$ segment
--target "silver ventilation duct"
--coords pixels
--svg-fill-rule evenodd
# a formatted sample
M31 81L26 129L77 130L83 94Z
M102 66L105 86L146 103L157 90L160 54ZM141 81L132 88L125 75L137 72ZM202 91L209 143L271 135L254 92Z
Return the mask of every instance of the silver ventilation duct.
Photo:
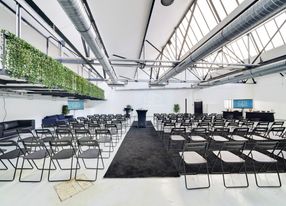
M196 62L220 48L229 42L242 35L249 31L256 26L285 9L286 7L286 0L260 0L247 10L238 17L214 36L208 41L196 50L189 56L175 67L166 72L165 74L156 81L156 83L160 83L165 82L174 76L180 73L189 67Z
M94 54L106 73L109 77L112 84L116 84L118 83L115 72L114 71L100 43L97 38L96 32L92 29L91 22L85 10L83 5L80 0L58 0L59 3L70 19L76 28L80 33L82 37L86 42Z
M266 75L276 73L282 72L286 70L286 60L282 60L274 63L269 64L261 66L251 69L235 73L232 74L227 76L204 82L198 84L197 87L204 86L212 86L224 84L229 83L236 82L247 79Z

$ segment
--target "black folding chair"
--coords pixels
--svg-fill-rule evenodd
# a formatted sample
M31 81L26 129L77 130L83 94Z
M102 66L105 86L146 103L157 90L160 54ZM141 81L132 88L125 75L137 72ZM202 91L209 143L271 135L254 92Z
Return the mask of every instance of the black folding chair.
M76 168L73 168L73 161L76 154L76 151L71 141L69 140L56 140L54 141L50 141L50 146L52 153L50 159L48 174L48 181L51 182L67 181L71 180L72 176L72 170L78 168L76 164ZM51 179L51 164L52 162L55 166L55 162L53 161L56 161L61 171L62 170L68 170L69 172L69 178L65 179ZM71 163L70 167L66 168L62 167L60 163L60 161L64 160L68 160L69 158L71 161Z
M33 132L31 131L33 130L27 129L17 129L18 137L18 142L27 141L32 141L37 139Z
M229 141L229 139L227 138L230 132L230 129L228 128L215 128L210 134L211 139L214 141L222 142Z
M45 171L45 164L46 160L50 155L50 150L48 150L43 141L39 139L35 140L28 141L28 140L23 141L23 144L26 151L25 155L23 156L23 160L20 172L19 181L22 182L39 182L42 180L44 169ZM41 171L40 176L41 177L37 180L32 180L24 179L22 178L25 162L26 160L32 166L31 161L36 168L36 169ZM35 162L37 161L42 161L41 167Z
M55 137L49 129L36 129L35 131L38 139L41 139L44 143L45 141L45 143L50 141L55 140Z
M210 181L208 163L206 158L206 154L207 146L208 146L207 142L190 142L192 143L187 143L185 144L183 152L181 154L181 163L183 163L184 175L185 185L186 189L191 190L198 189L202 189L209 188L210 186ZM193 165L199 166L199 170L201 165L205 165L208 183L207 186L194 187L190 187L188 183L187 176L195 175L198 173L196 172L191 172L187 171L187 167L191 165L195 166Z
M106 129L97 129L96 131L95 129L96 139L99 144L103 144L104 147L108 147L108 150L102 150L102 153L108 153L108 155L103 157L105 159L111 158L110 157L110 153L114 151L114 147L112 139L112 134L111 136L110 130Z
M165 142L165 137L170 135L172 129L176 127L176 124L172 122L168 121L164 121L163 125L162 134L161 138L162 138L164 144Z
M77 157L77 162L75 173L75 179L78 181L96 181L98 172L99 169L103 169L104 169L104 165L103 158L101 152L101 150L99 144L96 140L78 140L78 148L79 148ZM78 168L77 166L79 166L79 159L81 159L84 165L85 169L90 170L94 170L96 171L95 178L93 179L78 179L77 176ZM88 167L86 161L87 160L92 160L90 159L95 159L96 161L96 167ZM99 161L101 160L102 167L100 168L99 167Z
M186 136L187 138L186 132L186 128L172 128L170 135L167 149L169 150L171 147L173 142L174 143L181 143L180 147L176 149L178 150L182 150L183 147L186 141Z
M119 134L116 124L111 124L111 123L109 124L105 124L105 129L108 129L109 130L112 137L113 142L116 146L117 143L119 143Z
M12 178L2 179L0 179L0 182L14 181L18 165L19 159L23 154L24 156L24 152L15 141L9 140L5 140L7 141L0 141L0 152L1 150L0 157L0 161L4 167L5 168L0 168L0 171L4 170L8 172L9 168L5 163L6 161L9 162L13 169L13 173ZM15 160L16 162L14 163L11 161Z
M249 128L245 127L240 127L242 128L235 128L232 133L231 132L229 137L233 140L238 141L248 141L249 139L247 137L249 133Z
M223 181L225 187L228 188L247 188L249 185L248 177L247 174L245 161L242 157L243 151L245 146L245 142L243 141L231 141L227 142L224 142L221 147L218 151L213 151L214 154L220 159ZM241 173L241 169L243 168L246 181L246 185L227 185L225 178L225 174L229 174L232 173L232 169L239 164L239 170L235 173ZM226 166L230 168L228 172L226 172ZM217 161L215 161L213 168L214 168Z
M207 134L207 129L205 128L193 128L191 132L189 137L191 141L205 141L208 139L206 138L208 133Z
M268 138L272 140L281 140L285 139L284 133L285 129L285 127L272 127L269 131L267 135Z
M254 145L251 150L244 150L243 153L249 157L251 158L255 177L256 185L259 187L264 188L281 187L282 183L281 182L280 176L278 168L277 160L273 158L274 154L274 150L275 151L278 144L278 142L276 141L257 141ZM259 184L258 177L258 173L264 169L267 173L267 169L271 166L275 166L275 170L277 175L278 181L278 185L263 185ZM258 171L256 164L262 165Z
M72 141L76 140L74 138L74 136L71 130L69 129L63 128L60 128L56 129L56 131L57 139L62 140Z
M250 135L250 139L257 141L262 141L260 140L264 141L267 140L266 135L267 137L268 128L264 127L256 127L251 131Z
M87 129L76 129L75 132L75 136L77 140L92 140L92 137L89 130Z

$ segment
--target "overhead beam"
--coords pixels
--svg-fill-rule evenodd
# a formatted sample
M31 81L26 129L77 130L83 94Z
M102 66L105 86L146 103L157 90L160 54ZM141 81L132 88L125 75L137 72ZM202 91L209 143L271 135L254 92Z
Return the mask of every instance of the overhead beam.
M277 14L286 8L286 1L278 0L261 0L248 9L219 32L204 44L185 59L180 63L172 69L163 74L156 83L160 83L165 82L169 79L185 70L186 69L191 66L197 61L201 59L222 47L229 42L246 33L255 27L273 16Z

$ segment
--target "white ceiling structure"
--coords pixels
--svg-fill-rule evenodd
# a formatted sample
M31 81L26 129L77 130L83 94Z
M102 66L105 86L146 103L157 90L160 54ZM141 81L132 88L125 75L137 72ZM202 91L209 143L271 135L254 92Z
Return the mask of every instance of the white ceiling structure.
M147 87L149 82L157 84L164 83L168 78L168 83L185 83L184 87L195 83L209 81L234 71L239 72L257 66L264 62L272 59L285 53L278 54L285 46L286 39L285 34L286 26L285 1L280 1L282 7L278 11L238 37L215 49L179 73L173 72L178 64L212 38L226 26L260 3L269 4L267 3L279 4L278 0L195 0L175 0L173 4L167 7L162 5L160 0L119 0L85 0L89 7L106 51L117 77L121 81L145 81ZM47 1L35 0L33 1L80 52L85 53L80 33L76 29L73 23L57 0ZM29 9L25 0L4 0L8 2L17 1ZM95 68L103 76L102 66L96 64ZM154 63L155 60L170 62L168 63ZM92 55L88 58L96 59L96 55ZM170 70L172 74L164 78ZM142 43L144 42L143 48L141 53ZM40 19L39 15L34 15ZM125 65L118 66L121 63Z
M139 59L139 55L152 4L152 0L120 0L87 0L88 3L109 57L115 59L113 54L128 58L129 59ZM155 2L149 25L147 32L146 38L160 49L164 46L170 35L182 17L186 9L192 0L176 0L171 6L167 7L163 6L158 0ZM33 0L37 5L42 10L82 53L84 53L80 35L64 11L56 0L51 1ZM123 76L129 78L133 78L137 67L115 67L114 68L118 77ZM158 53L155 49L146 45L145 49L146 59L154 59ZM143 73L143 77L146 78L146 74Z

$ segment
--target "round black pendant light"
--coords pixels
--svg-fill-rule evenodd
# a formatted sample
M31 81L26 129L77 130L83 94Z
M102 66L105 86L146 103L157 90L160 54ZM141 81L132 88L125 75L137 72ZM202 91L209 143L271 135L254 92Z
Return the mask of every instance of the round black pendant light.
M164 6L169 6L175 1L173 0L161 0L161 4Z

